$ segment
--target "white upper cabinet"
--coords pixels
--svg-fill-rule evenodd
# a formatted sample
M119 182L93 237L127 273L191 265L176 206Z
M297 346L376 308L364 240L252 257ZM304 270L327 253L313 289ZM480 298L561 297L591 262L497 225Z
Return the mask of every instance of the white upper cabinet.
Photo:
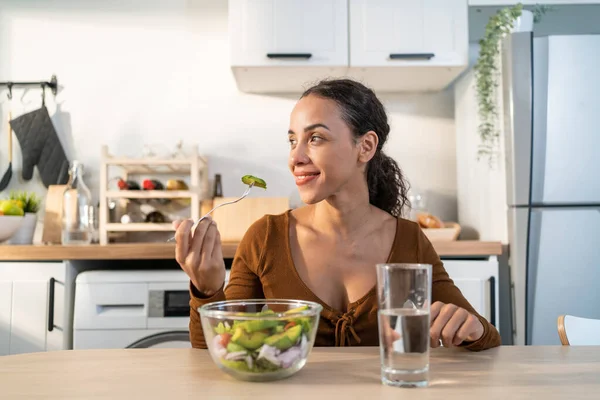
M320 79L347 76L360 80L379 92L436 91L445 88L468 66L468 0L229 0L229 25L231 66L239 91L260 93L301 92L307 85Z
M378 92L418 92L439 91L448 86L468 65L468 9L467 0L349 0L350 25L349 29L350 51L349 76L363 81Z
M229 0L229 27L231 46L231 58L232 66L348 66L348 11L347 0Z
M350 66L355 67L369 66L428 65L465 65L468 61L468 11L467 0L350 0Z

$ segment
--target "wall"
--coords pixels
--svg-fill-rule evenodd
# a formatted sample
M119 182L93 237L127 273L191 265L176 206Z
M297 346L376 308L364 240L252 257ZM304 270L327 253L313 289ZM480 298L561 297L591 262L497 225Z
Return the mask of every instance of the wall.
M289 114L298 96L262 96L239 93L229 67L227 27L227 2L223 0L101 0L91 1L69 0L0 0L0 80L41 80L57 74L61 88L56 98L47 95L47 106L69 159L80 159L87 167L86 180L97 200L99 173L100 146L106 143L114 154L140 156L144 143L170 152L178 139L187 144L197 143L200 151L210 158L210 174L222 173L225 196L236 195L242 190L238 179L242 174L251 173L265 178L270 184L269 196L290 196L297 192L287 169L288 144L286 136ZM428 194L430 208L445 219L456 220L456 169L453 92L449 90L435 94L388 95L382 98L390 113L393 132L386 151L401 164L412 184ZM15 91L16 100L12 104L14 116L40 107L40 90ZM36 180L22 183L20 151L15 140L15 176L9 188L29 188L44 194L44 187ZM0 134L0 169L6 165L5 127ZM7 108L6 96L2 93L1 106L4 120Z
M501 133L497 154L494 162L490 165L487 158L477 159L478 147L480 143L478 128L480 121L478 114L476 83L474 70L471 68L454 83L455 103L455 114L457 169L457 186L458 212L462 238L466 239L508 242L506 179L505 168L504 137ZM479 52L479 44L470 44L470 64L475 65ZM502 96L498 90L497 108L500 116L503 112ZM499 131L503 131L502 123L499 123Z

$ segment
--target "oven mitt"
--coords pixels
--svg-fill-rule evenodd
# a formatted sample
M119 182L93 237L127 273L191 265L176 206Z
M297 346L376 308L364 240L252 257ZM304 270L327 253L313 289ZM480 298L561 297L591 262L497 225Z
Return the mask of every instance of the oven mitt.
M68 180L68 174L69 164L66 155L57 135L49 115L46 107L42 106L40 109L30 112L10 121L10 124L20 144L22 152L23 158L22 176L24 180L30 180L33 175L34 166L37 166L39 172L43 183L46 187L56 184L65 184Z

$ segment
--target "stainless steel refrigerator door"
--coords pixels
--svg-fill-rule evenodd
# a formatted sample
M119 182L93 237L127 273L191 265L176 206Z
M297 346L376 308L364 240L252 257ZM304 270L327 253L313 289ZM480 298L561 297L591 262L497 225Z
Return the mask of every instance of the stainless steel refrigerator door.
M538 345L559 345L560 341L557 332L557 319L559 315L566 314L590 318L600 318L600 291L597 286L600 281L600 208L556 208L532 209L530 223L528 254L527 295L527 344Z
M527 260L528 229L529 217L529 208L520 207L520 208L511 207L508 211L508 228L510 248L509 263L511 271L512 288L514 297L511 302L512 306L513 330L513 341L515 345L525 345L526 319L525 311L526 307Z
M577 35L575 36L551 36L543 38L535 38L533 42L533 117L532 204L600 204L600 158L598 152L600 143L600 35Z
M507 188L507 206L529 205L530 190L532 131L532 88L533 84L532 61L532 41L533 37L531 32L522 32L508 35L502 42L501 69L502 77L502 96L504 113L502 117L505 142L506 172Z

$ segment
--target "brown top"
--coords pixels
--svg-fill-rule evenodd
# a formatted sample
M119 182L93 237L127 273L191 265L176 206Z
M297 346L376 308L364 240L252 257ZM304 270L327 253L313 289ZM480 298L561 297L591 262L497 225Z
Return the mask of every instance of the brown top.
M207 348L197 308L204 304L217 301L238 299L281 298L306 300L317 302L323 306L316 339L315 346L350 346L355 345L374 346L378 345L377 299L375 286L359 300L349 304L347 310L336 310L326 304L307 287L298 274L291 255L289 235L289 212L277 215L267 215L256 222L249 228L239 246L231 268L228 286L208 298L203 297L194 287L190 285L190 337L193 348ZM467 310L477 316L484 326L484 334L477 342L463 343L464 347L473 350L482 350L500 345L500 337L498 331L483 317L478 314L463 296L446 272L441 261L429 241L416 223L398 217L395 240L387 262L392 263L424 263L432 265L432 302L440 301L454 304Z

